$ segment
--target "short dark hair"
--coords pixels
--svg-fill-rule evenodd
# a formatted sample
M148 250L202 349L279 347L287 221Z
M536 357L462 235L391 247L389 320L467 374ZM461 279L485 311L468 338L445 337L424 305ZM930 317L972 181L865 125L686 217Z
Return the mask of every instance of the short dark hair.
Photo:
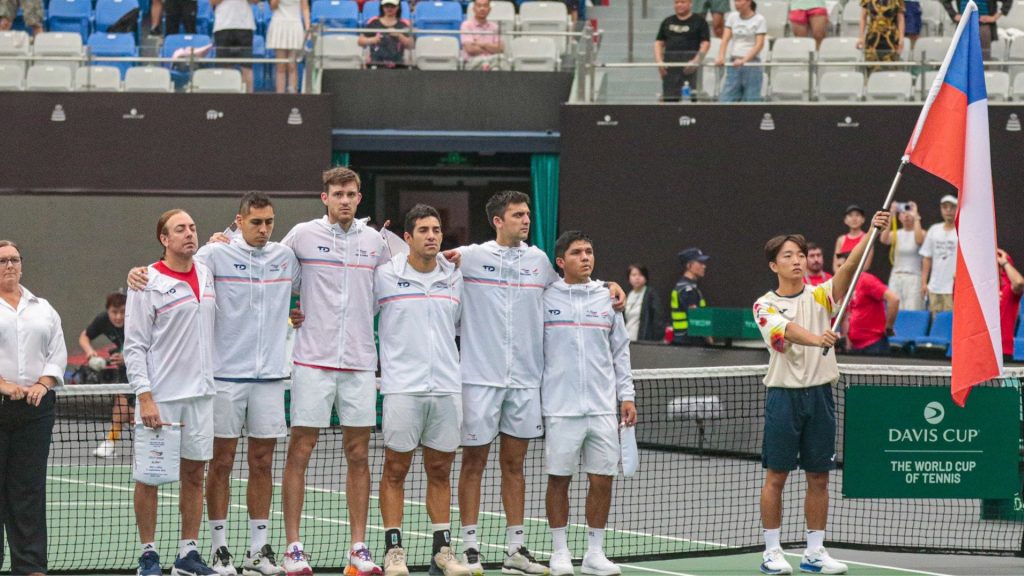
M809 253L811 251L816 250L820 250L823 248L816 243L811 241L807 241L806 244L806 253Z
M251 191L242 196L239 208L238 214L242 215L246 215L253 209L258 209L268 207L273 207L271 199L264 193L256 191Z
M631 272L634 269L638 271L644 278L646 282L650 283L649 273L647 267L643 265L634 263L627 266L627 271Z
M416 205L407 212L404 222L404 232L412 234L416 226L417 221L424 218L433 217L437 219L440 224L441 218L437 210L433 207L429 205L420 203Z
M530 197L526 194L520 191L506 190L495 194L489 199L486 205L486 211L489 225L494 229L493 218L498 217L503 218L508 206L512 204L519 204L524 203L529 205L530 201Z
M801 251L806 255L808 249L808 245L804 236L799 234L787 234L775 236L766 243L764 250L768 263L774 262L778 254L782 247L786 242L791 241L798 245Z
M558 238L555 245L555 254L556 258L564 258L565 253L574 242L580 241L588 243L593 247L593 242L590 237L581 231L577 230L571 230L565 232L561 235Z
M335 167L323 172L322 176L323 190L326 193L332 185L338 186L343 185L354 180L357 186L357 190L361 190L361 181L359 175L354 171L346 167Z
M105 308L107 309L119 307L124 307L126 304L127 298L124 293L119 291L111 293L106 296L106 304Z

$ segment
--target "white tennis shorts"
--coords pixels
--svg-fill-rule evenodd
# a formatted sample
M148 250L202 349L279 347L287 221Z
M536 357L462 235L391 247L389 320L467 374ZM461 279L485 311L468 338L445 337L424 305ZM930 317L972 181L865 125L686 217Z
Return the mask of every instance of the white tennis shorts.
M271 382L230 382L215 380L217 391L214 408L215 413L214 436L220 438L239 438L244 433L253 438L281 438L287 436L287 430L284 405L284 397L286 385L285 381Z
M480 385L464 384L462 393L464 420L462 434L462 446L481 446L489 444L496 438L499 432L517 438L526 439L539 438L544 434L540 389L515 389Z
M430 396L397 394L386 394L383 403L383 427L385 446L397 452L411 452L421 445L442 452L455 452L460 444L462 417L462 404L461 395Z
M297 365L293 367L291 391L291 426L297 426L319 428L329 428L332 407L336 408L341 425L347 427L372 427L376 425L376 383L374 373L366 371L335 371Z
M570 417L558 417L550 416L545 418L546 437L545 446L546 474L560 476L571 476L575 474L582 454L584 472L590 474L613 476L617 475L620 456L620 446L617 417L612 414L605 415Z
M167 422L182 423L180 455L183 459L198 461L208 461L212 459L213 453L214 421L214 396L204 396L163 402L156 402L162 421ZM135 424L142 424L141 413L136 399Z

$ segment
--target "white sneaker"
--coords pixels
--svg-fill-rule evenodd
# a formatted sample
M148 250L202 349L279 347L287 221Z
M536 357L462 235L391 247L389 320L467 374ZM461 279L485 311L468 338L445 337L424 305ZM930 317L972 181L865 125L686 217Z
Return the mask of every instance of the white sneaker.
M596 576L617 576L621 574L621 570L619 566L609 560L606 556L603 550L588 550L583 559L581 573Z
M213 552L210 568L214 570L219 576L237 576L237 571L233 563L233 557L225 546L222 546Z
M470 571L473 576L483 576L484 572L481 555L477 549L470 548L465 550L462 556L462 562Z
M409 576L409 570L406 561L406 555L405 550L401 547L394 547L386 552L383 563L383 568L384 576Z
M574 568L572 562L571 553L567 550L558 550L553 553L549 560L550 572L551 576L569 576L574 574Z
M349 562L344 571L344 576L380 576L383 572L380 566L377 566L373 561L372 555L368 548L362 546L357 549L350 549Z
M112 458L116 456L115 445L113 441L109 440L103 440L92 453L94 457L103 458Z
M845 574L848 570L848 566L832 558L823 546L815 550L806 550L800 562L800 568L803 572L833 575L838 574Z
M548 573L548 569L538 562L525 546L520 546L513 554L506 554L502 567L502 573L510 575L531 576L540 576Z
M785 558L781 548L774 548L763 553L763 561L759 568L762 573L771 575L788 574L792 574L792 567Z
M243 565L242 572L243 576L285 576L286 572L284 568L277 565L275 553L269 544L265 544L259 551L254 552L247 550Z
M309 557L303 549L296 547L287 550L284 556L283 567L287 576L313 576L313 572L308 562Z
M471 576L471 572L468 567L459 562L452 549L448 546L443 546L432 558L429 573L433 576Z

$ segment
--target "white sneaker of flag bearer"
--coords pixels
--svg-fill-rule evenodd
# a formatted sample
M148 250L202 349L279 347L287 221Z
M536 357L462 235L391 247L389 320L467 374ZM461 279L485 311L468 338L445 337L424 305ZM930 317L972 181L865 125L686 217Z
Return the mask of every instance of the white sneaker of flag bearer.
M959 192L956 226L958 243L953 299L956 304L953 314L951 395L957 404L963 407L972 386L1000 376L1003 370L1000 332L996 228L991 169L987 95L984 74L977 5L972 1L966 5L948 51L931 87L882 209L887 210L893 199L906 165L911 164L953 185ZM834 321L833 330L838 329L863 268L863 259L855 272L851 288ZM875 240L879 230L873 228L868 240L870 246Z

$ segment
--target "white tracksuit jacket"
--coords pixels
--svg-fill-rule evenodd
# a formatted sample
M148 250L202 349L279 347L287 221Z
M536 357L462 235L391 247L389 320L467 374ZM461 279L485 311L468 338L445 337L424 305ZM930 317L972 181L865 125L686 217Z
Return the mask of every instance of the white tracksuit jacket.
M293 360L297 364L316 367L365 371L376 371L377 355L373 332L374 302L373 282L375 269L389 258L385 242L379 232L367 226L363 220L354 220L347 232L336 224L329 224L325 217L296 225L281 242L293 250L301 266L300 304L305 317L302 327L296 331Z
M300 287L300 266L292 250L282 244L271 242L261 249L248 245L240 236L227 243L207 244L194 256L212 272L218 298L215 327L215 345L214 374L217 379L257 381L262 380L280 380L289 376L290 370L285 345L288 328L288 319L291 294Z
M542 409L544 416L581 416L618 414L617 401L634 400L635 395L630 366L629 341L622 315L613 310L609 290L599 281L571 285L560 279L544 292L544 371L542 389Z
M424 286L416 276L408 273L411 267L405 254L400 254L377 269L375 285L376 306L380 313L378 333L381 353L381 394L448 395L461 393L461 379L459 365L459 353L455 343L462 312L462 275L453 264L438 255L438 265L443 273L428 286Z
M462 377L463 383L508 388L540 388L544 366L543 333L543 290L559 279L546 254L537 248L523 244L517 247L503 247L493 240L482 244L459 248L462 258L460 266L464 282L464 310L461 329Z
M216 307L216 300L213 276L201 262L195 261L201 300L197 300L190 286L185 282L160 273L153 265L148 268L149 282L142 291L128 291L126 307L124 357L129 380L136 394L151 392L154 400L159 402L201 397L215 394L213 378L213 350Z

